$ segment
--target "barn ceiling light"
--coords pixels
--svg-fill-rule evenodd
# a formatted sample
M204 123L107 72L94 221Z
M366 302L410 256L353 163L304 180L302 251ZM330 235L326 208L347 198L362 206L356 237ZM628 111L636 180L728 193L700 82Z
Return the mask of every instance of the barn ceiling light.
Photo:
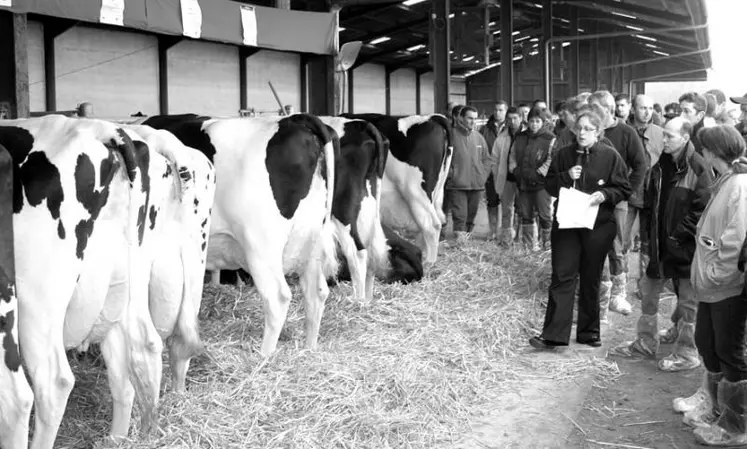
M515 31L511 34L514 36L518 35L519 33L520 35L520 31Z
M535 6L537 8L542 9L542 5L540 4L534 3L533 6Z
M637 17L635 16L630 15L622 13L617 12L615 11L610 12L614 15L621 17L632 19L637 19Z
M530 39L530 42L539 42L539 38L535 37L534 37Z
M489 21L489 26L494 26L496 25L496 21L491 21L490 23Z
M407 48L407 51L414 52L412 51L416 51L420 49L425 48L425 45L421 44L420 44Z
M450 19L455 17L455 14L453 13L452 12L449 16Z
M563 42L562 45L562 47L567 47L571 45L571 43L569 42Z
M630 25L625 25L626 28L636 31L643 31L643 28L638 27Z
M656 50L654 50L653 53L664 56L670 56L670 54L668 53Z
M523 37L515 39L514 42L520 42L531 38L531 36L523 36Z
M523 56L521 55L517 56L516 56L512 59L515 61L517 61L523 59Z
M390 40L392 38L385 36L381 36L383 37L380 37L371 41L370 40L370 44L374 45L385 42Z
M535 50L535 51L530 52L529 55L534 56L538 55L538 51Z
M645 44L646 47L653 48L655 49L658 48L657 46L653 44L647 44L649 43Z
M657 42L657 39L650 37L642 35L633 35L636 37L641 39L650 41L655 42Z
M339 32L345 31L346 29L347 28L341 27L338 28Z
M475 56L469 56L467 57L462 59L463 62L467 62L475 58Z
M494 67L500 66L501 62L497 62L495 63L489 64L484 67L470 71L465 73L464 78L469 77L481 72L488 70Z
M427 1L425 0L407 0L402 3L402 4L406 6L410 6Z
M492 33L495 35L500 34L501 31L499 30Z
M570 23L570 20L562 18L557 19L564 23Z

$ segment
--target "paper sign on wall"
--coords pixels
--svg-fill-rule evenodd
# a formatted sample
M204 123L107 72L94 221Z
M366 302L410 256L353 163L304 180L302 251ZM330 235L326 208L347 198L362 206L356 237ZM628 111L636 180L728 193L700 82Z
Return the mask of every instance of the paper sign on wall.
M183 28L183 35L194 38L201 38L202 15L200 6L198 0L180 0L181 12Z
M0 0L0 6L9 7L13 6L12 5L12 0Z
M255 8L253 6L241 5L241 16L243 32L243 41L244 45L257 46L257 25Z
M102 0L100 12L100 21L101 23L124 26L123 20L125 4L124 5L125 0Z

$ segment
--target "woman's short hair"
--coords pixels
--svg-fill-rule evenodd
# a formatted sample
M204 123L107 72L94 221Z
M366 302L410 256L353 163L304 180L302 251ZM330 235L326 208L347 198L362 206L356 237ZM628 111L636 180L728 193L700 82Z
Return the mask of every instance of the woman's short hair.
M545 109L537 107L532 107L528 114L527 119L528 120L535 118L539 118L546 123L552 119L551 114Z
M736 128L729 125L717 125L712 127L704 128L698 131L697 136L704 149L706 149L714 156L730 164L737 159L745 154L745 150L747 146L744 139Z
M582 118L587 118L593 126L595 126L599 130L603 130L603 123L601 118L598 114L593 111L589 109L584 109L577 115L576 120L577 125Z

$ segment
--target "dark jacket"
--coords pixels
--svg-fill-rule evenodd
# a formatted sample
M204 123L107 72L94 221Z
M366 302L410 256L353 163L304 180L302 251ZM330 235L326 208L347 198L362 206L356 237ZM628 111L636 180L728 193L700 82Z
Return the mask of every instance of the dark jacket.
M492 160L485 140L479 132L459 126L452 129L452 139L453 149L452 162L450 170L451 174L444 187L448 190L484 190L486 182L492 168Z
M670 154L662 154L657 164L652 167L650 184L647 193L647 203L651 204L649 251L650 257L647 275L654 278L689 278L692 260L695 253L695 235L698 222L710 198L710 188L713 183L713 173L701 155L696 152L693 144L689 143L676 162Z
M613 147L618 151L629 170L629 180L633 193L628 200L631 205L639 208L643 207L643 193L644 181L646 173L646 162L643 146L639 137L634 129L620 120L616 120L616 124L609 128L605 129L604 135L611 142Z
M495 141L500 131L500 126L495 119L495 115L491 115L487 122L479 131L482 135L486 142L488 147L488 150L491 151Z
M528 129L518 134L514 142L512 156L509 166L513 173L520 191L525 191L530 192L544 189L545 179L552 157L551 151L555 135L543 127L536 134L532 134Z
M570 188L574 186L574 182L568 173L569 169L578 164L582 166L582 175L575 183L576 189L588 194L600 191L604 194L606 200L600 205L595 226L614 220L614 210L617 203L627 200L632 191L628 179L628 170L619 153L613 147L598 141L587 154L580 149L577 143L559 150L553 158L545 182L545 189L551 195L557 198L562 187ZM555 204L553 216L555 221L559 199Z

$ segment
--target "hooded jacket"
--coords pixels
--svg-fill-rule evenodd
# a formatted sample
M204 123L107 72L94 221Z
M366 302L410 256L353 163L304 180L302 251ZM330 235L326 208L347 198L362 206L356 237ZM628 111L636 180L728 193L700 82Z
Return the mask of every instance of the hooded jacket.
M503 125L498 123L495 118L495 115L491 115L485 125L481 127L479 131L485 140L487 144L488 150L492 150L495 141Z
M513 173L520 191L537 191L544 188L545 180L552 158L552 149L555 138L553 133L543 127L535 133L527 129L517 135L509 158L509 170Z
M747 159L742 158L739 170L723 175L714 185L709 203L706 207L697 226L695 255L693 259L690 279L700 302L713 303L739 295L743 292L745 280L738 268L740 255L747 232L747 172Z
M710 197L710 187L713 183L713 173L701 155L697 154L692 144L689 142L676 161L670 154L662 154L656 164L652 167L650 183L647 193L646 203L651 205L651 215L649 225L649 248L650 260L646 275L653 278L689 278L691 265L695 250L695 236L697 224Z
M484 190L487 179L491 169L492 159L484 138L479 132L467 129L461 126L452 128L452 135L453 153L451 167L451 175L444 186L448 190Z

